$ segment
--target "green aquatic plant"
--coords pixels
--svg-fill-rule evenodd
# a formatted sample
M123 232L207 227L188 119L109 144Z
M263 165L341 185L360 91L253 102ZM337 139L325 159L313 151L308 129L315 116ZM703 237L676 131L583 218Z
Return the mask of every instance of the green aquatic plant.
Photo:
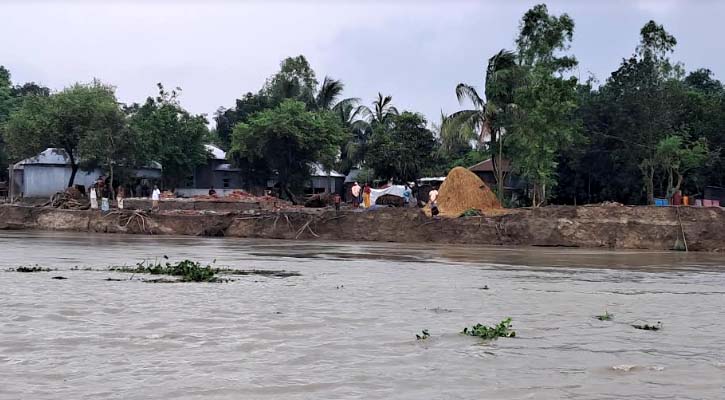
M423 329L420 335L418 334L416 334L416 339L419 340L424 340L429 338L430 336L428 329Z
M49 272L53 270L50 268L43 268L38 266L30 267L26 267L22 266L15 269L16 272L28 273L37 272Z
M122 266L110 267L108 271L131 273L157 275L166 275L180 277L176 280L171 280L162 278L146 281L149 282L161 283L176 282L229 282L233 280L218 277L217 275L236 275L240 276L249 275L258 275L283 278L296 276L300 276L299 272L280 270L259 270L257 269L245 270L225 268L215 268L210 265L202 266L199 262L195 262L187 259L174 264L167 261L163 264L158 262L154 263L141 262L132 267ZM164 259L169 259L165 255Z
M506 318L497 325L493 327L483 325L479 323L469 328L467 327L463 329L462 334L488 340L500 337L515 337L516 333L512 329L511 318Z
M464 217L469 217L482 216L482 214L480 210L472 208L470 208L463 212L459 217L463 218Z
M607 313L609 312L605 310L605 312L604 314L595 316L595 318L601 321L610 321L614 318L614 314Z
M656 324L649 325L649 324L635 324L631 325L636 329L652 331L657 331L661 329L662 329L662 324L659 320Z
M167 275L179 277L178 281L185 282L218 282L219 278L215 276L219 269L213 268L209 265L203 266L199 263L187 259L174 264L167 262L165 264L157 263L151 264L143 262L136 265L136 267L112 267L108 270L112 271L145 274L158 275Z

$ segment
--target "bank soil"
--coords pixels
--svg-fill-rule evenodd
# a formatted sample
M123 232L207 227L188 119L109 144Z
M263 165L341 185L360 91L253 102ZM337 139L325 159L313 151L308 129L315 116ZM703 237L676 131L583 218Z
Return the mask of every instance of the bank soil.
M549 246L625 249L646 249L667 250L686 247L691 251L725 251L725 211L719 208L691 208L606 206L555 206L533 209L517 209L503 215L432 219L419 210L390 208L371 211L342 211L301 209L284 211L256 210L213 212L197 212L171 211L152 213L131 210L103 215L95 210L62 210L51 208L10 205L0 205L0 229L28 229L112 233L208 236L224 236L250 238L340 241L380 241L387 242Z

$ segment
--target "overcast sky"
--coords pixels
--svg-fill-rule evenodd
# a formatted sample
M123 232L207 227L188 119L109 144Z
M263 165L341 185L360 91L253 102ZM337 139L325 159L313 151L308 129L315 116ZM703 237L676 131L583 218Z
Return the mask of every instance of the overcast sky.
M391 95L398 108L421 112L436 121L441 110L448 113L461 109L454 94L455 84L465 82L481 88L486 59L502 48L512 49L519 21L524 12L539 1L498 0L464 1L332 1L190 1L151 0L141 1L0 1L0 63L10 70L15 83L34 81L58 90L77 81L87 82L95 77L116 86L119 99L124 102L140 102L155 92L155 82L182 87L181 103L191 111L211 115L220 106L230 107L241 94L259 89L267 77L277 71L281 59L304 53L321 80L326 74L345 82L345 97L359 97L368 105L379 91ZM639 29L651 18L662 24L679 41L674 58L685 63L686 70L709 67L720 80L725 74L725 30L721 20L725 12L725 1L616 0L547 1L551 13L567 12L576 22L572 52L580 62L577 73L584 80L591 72L602 82L637 45Z

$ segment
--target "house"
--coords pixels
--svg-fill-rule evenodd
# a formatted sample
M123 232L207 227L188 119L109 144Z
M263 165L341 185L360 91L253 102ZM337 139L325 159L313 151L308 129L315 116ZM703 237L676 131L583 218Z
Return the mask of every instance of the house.
M334 193L342 194L344 189L345 175L339 173L333 170L327 171L320 163L314 163L309 165L311 174L310 179L305 186L304 192L305 194ZM267 190L275 193L278 189L278 182L276 177L272 177L267 180Z
M496 188L496 178L492 159L488 159L469 167L469 170L473 172L491 188ZM502 162L502 169L506 175L505 186L511 186L507 184L512 178L510 161L504 159Z
M12 166L12 192L14 196L35 197L47 197L66 189L72 172L70 159L64 149L57 148L48 148L38 155L19 161ZM133 169L132 174L136 180L160 180L162 168L160 164L153 162L147 166ZM98 168L90 170L79 168L74 179L74 185L91 186L104 172Z
M326 192L335 193L343 193L346 176L333 170L328 171L324 169L322 165L318 163L311 165L312 172L309 187L307 191L313 194Z
M516 199L525 193L527 189L526 182L515 173L509 160L504 159L502 162L502 168L505 174L504 183L504 193L510 193L512 199ZM488 159L469 167L469 170L475 173L489 188L494 189L497 187L496 177L493 166L493 162L490 158Z
M206 144L205 147L209 155L207 159L207 163L196 167L192 175L187 178L183 188L177 188L176 192L183 196L206 195L212 186L218 195L222 196L229 192L236 190L240 190L242 186L242 181L239 169L232 166L226 159L226 153L221 149L213 145Z

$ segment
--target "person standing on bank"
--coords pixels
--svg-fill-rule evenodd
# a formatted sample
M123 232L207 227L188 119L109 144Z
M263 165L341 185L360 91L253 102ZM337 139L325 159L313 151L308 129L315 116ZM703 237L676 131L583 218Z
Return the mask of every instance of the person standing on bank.
M354 184L351 189L353 208L358 208L360 201L359 202L361 192L361 188L358 182L354 182Z
M371 188L370 186L367 182L363 190L363 198L364 208L370 208L371 204Z
M90 207L95 210L98 209L97 193L96 188L96 184L92 184L89 188Z
M434 188L434 189L429 192L429 204L431 209L431 213L434 217L438 215L439 214L439 210L437 204L438 190Z
M118 209L123 209L124 205L125 192L125 188L123 185L119 185L116 196Z
M161 193L157 185L154 185L154 188L152 194L152 211L158 211L159 207L159 202Z

